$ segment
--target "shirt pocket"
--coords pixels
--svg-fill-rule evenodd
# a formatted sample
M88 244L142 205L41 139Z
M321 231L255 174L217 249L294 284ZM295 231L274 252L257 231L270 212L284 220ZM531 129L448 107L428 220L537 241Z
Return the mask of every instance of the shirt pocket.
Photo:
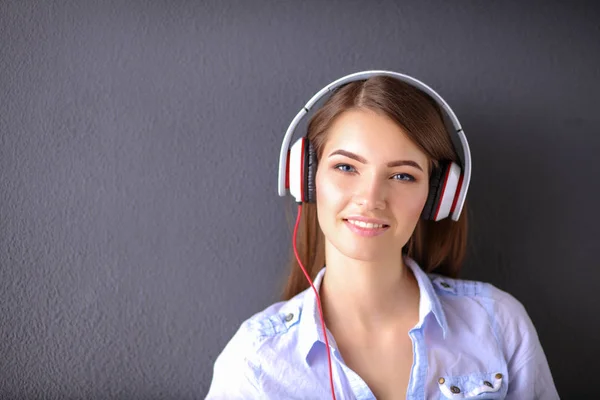
M489 373L482 373L478 372L465 375L455 376L446 376L438 378L439 399L452 399L456 400L463 399L504 399L507 392L506 378L503 374L495 372Z

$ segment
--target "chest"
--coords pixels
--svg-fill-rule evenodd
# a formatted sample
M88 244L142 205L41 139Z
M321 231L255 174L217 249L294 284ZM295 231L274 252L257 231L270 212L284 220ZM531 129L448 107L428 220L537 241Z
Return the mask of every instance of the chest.
M346 365L359 375L369 387L378 400L388 400L405 399L413 362L413 343L406 332L404 335L397 335L393 337L381 338L374 338L370 340L360 341L345 340L341 345L338 340L338 346Z

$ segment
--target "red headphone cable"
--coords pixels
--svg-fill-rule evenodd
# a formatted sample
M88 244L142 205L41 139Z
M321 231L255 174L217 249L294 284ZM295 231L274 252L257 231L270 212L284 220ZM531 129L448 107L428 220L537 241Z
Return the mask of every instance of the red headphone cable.
M333 381L332 366L329 343L328 341L320 299L319 295L301 261L297 251L296 240L298 228L302 210L302 206L301 202L298 206L298 212L293 235L293 247L295 256L303 272L312 288L315 293L316 298L319 309L321 322L327 350L328 361L330 382L332 395L332 399L336 400Z

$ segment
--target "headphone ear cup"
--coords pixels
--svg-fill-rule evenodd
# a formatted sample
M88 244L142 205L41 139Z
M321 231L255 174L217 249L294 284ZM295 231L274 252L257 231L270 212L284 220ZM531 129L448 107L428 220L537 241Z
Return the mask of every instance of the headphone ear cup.
M317 161L317 156L313 146L311 142L306 138L304 172L305 177L304 181L306 190L304 192L305 196L304 201L310 203L316 202L316 185L315 181L316 177Z
M443 162L438 169L434 170L430 179L430 184L428 198L422 214L424 219L429 220L438 221L448 217L453 210L455 204L460 182L462 177L461 169L459 165L453 162Z
M434 168L429 179L429 190L428 197L422 212L422 218L426 220L432 220L434 217L435 210L437 207L438 202L440 193L442 189L443 184L442 179L445 174L447 169L447 163L442 163L438 168Z

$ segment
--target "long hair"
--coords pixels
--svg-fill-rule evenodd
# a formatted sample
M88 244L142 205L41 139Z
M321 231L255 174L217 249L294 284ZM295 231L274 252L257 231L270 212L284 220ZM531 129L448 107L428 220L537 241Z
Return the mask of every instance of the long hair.
M428 95L411 85L397 79L386 76L375 76L366 80L351 82L338 89L311 118L307 130L307 136L313 145L317 155L317 169L327 140L329 129L337 117L348 110L357 109L367 109L388 117L399 125L410 139L426 154L429 160L430 171L442 161L460 162L452 144L452 140L444 124L442 114L436 102ZM423 270L451 277L457 277L466 253L467 231L468 227L467 218L468 209L465 203L459 220L455 222L447 218L437 222L420 219L412 235L403 248L403 253L417 262ZM298 254L310 277L314 279L325 263L325 237L318 224L316 203L303 203L301 217L298 228L297 245ZM288 300L309 287L308 283L292 251L291 253L290 270L282 295L282 300Z

